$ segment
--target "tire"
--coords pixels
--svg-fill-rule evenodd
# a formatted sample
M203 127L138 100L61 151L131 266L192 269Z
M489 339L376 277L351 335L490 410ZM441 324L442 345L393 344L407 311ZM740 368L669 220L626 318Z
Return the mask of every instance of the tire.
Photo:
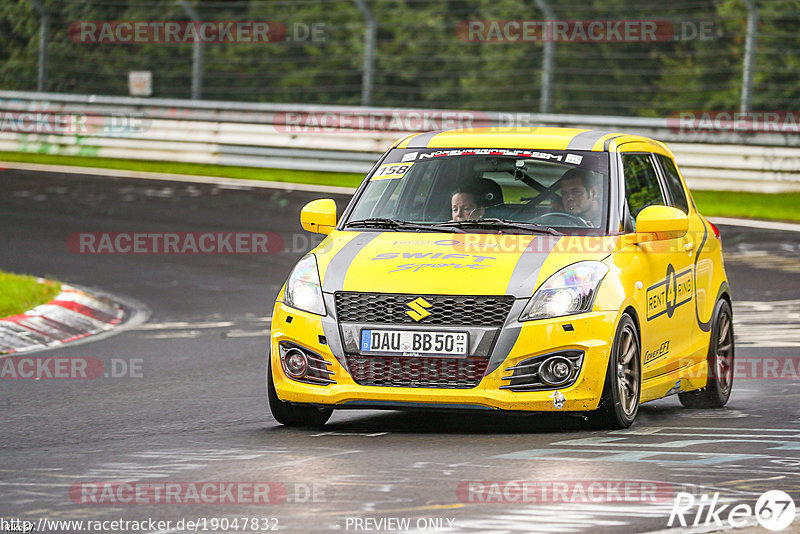
M641 367L640 342L635 323L629 314L625 313L622 317L616 331L609 360L602 396L598 407L595 411L588 414L588 422L591 428L600 429L621 429L630 427L633 423L638 412L641 389Z
M722 408L728 401L731 393L733 382L734 358L734 342L732 313L730 305L726 300L720 299L715 306L712 323L712 327L707 358L708 364L708 373L706 385L703 389L678 394L681 404L688 408Z
M323 426L330 418L333 412L332 409L321 408L311 405L300 405L282 401L278 397L274 385L271 369L271 363L268 363L267 370L267 392L270 410L274 418L277 422L286 426L295 427L316 427Z

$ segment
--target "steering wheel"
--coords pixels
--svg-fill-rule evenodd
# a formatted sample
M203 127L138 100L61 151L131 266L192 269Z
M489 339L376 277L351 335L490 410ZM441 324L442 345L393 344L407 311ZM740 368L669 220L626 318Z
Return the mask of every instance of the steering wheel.
M549 212L532 218L528 222L537 224L541 224L549 226L566 226L593 227L593 225L581 217L579 216L564 212ZM553 221L550 219L556 219Z

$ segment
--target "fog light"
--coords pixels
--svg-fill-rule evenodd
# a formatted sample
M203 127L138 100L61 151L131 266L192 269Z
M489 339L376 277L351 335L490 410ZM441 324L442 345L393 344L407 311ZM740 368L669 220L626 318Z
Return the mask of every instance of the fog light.
M306 375L308 368L308 360L305 354L300 350L296 348L292 348L287 351L284 357L284 361L287 373L294 378L300 378Z
M551 385L559 385L568 381L572 375L573 369L573 365L567 358L560 356L556 356L548 359L543 362L540 367L540 376L543 381Z

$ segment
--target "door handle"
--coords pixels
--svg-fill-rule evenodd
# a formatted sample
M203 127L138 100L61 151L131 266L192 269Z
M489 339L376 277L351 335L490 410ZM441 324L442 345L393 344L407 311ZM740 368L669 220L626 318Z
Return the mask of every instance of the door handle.
M693 242L689 242L685 244L684 243L683 249L684 247L684 251L690 254L691 254L695 246Z

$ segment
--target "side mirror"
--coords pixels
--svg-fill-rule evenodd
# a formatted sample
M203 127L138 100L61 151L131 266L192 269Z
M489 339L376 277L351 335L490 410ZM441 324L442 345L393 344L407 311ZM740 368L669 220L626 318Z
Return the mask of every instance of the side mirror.
M337 210L334 200L330 199L319 199L310 202L303 207L301 211L300 218L302 228L308 231L327 235L331 233L337 224Z
M666 240L679 238L684 236L688 230L688 216L682 211L673 207L656 205L646 207L639 212L636 218L635 228L636 234L642 236L636 240L642 242L647 241Z

